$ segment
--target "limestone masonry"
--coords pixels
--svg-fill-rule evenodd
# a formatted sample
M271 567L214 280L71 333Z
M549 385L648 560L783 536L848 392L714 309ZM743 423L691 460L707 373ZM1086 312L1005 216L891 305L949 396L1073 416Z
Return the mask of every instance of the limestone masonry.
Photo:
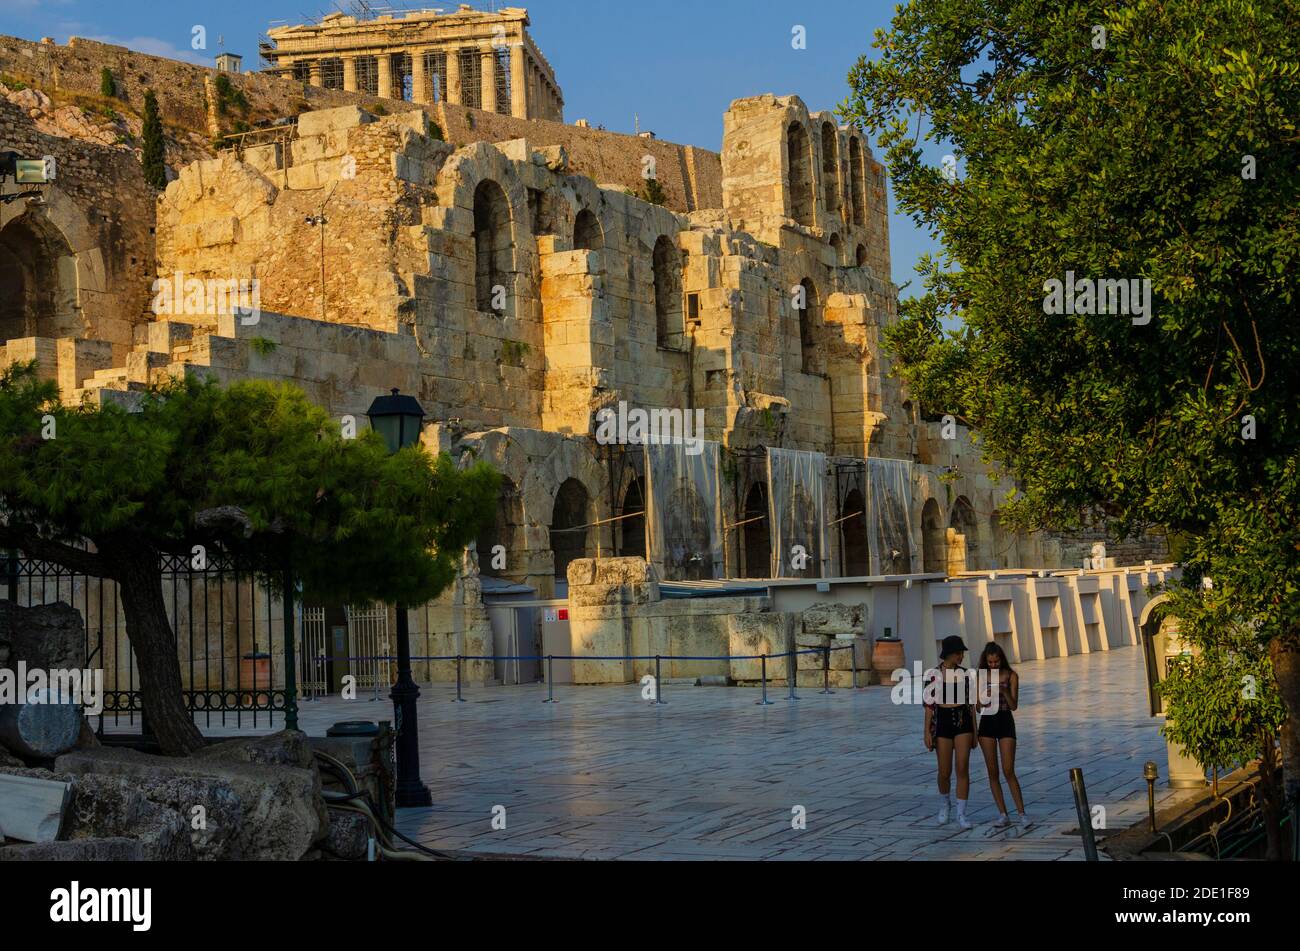
M275 74L230 76L258 130L226 139L230 114L214 106L214 71L79 40L66 47L0 37L0 72L54 94L97 90L101 63L120 75L122 101L137 105L146 85L157 90L174 141L186 128L217 138L212 157L181 164L161 195L145 185L130 143L100 144L38 132L36 112L0 95L0 150L58 157L61 172L41 203L0 205L0 364L34 358L70 400L122 400L169 375L196 371L224 382L248 377L293 382L333 415L363 420L370 401L394 387L418 397L430 418L425 443L464 459L486 458L506 476L496 524L481 537L455 590L420 613L420 630L459 653L493 653L480 586L515 581L547 599L596 582L571 575L615 570L583 559L627 557L613 567L637 577L619 590L721 578L830 577L1079 565L1094 541L1004 531L998 511L1010 488L983 462L966 429L925 415L891 374L880 333L896 320L884 172L863 133L789 95L736 99L723 117L722 153L563 124L563 94L520 9L483 13L464 8L362 21L334 14L315 24L270 30L263 52ZM597 441L600 412L703 410L703 449ZM1119 554L1132 564L1163 555L1158 539L1136 540ZM647 169L664 191L664 204L648 202Z

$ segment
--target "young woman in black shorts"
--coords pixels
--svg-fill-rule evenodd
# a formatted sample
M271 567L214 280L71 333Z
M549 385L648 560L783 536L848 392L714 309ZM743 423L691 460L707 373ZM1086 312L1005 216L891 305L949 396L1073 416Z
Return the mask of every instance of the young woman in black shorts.
M998 759L1001 754L1001 769L1017 808L1016 823L1028 824L1020 787L1015 772L1016 733L1013 711L1017 708L1019 677L1010 665L1002 648L994 642L989 642L982 652L977 666L991 682L991 671L998 671L998 702L996 711L991 709L992 704L976 704L979 713L978 740L985 760L992 793L1000 815L993 825L1001 829L1011 824L999 779Z
M966 668L960 666L967 648L959 636L949 636L942 642L939 666L927 674L927 686L932 685L934 703L925 701L925 748L937 752L939 800L938 824L942 825L948 822L951 803L950 781L955 758L957 777L957 821L964 830L973 826L965 814L969 792L969 756L975 740L975 717L971 700L975 699L968 687Z

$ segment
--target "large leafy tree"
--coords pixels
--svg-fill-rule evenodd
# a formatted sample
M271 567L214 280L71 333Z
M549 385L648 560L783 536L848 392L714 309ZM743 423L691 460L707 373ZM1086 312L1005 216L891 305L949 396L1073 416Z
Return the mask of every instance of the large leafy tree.
M446 454L434 458L417 446L390 455L376 433L344 439L340 425L293 387L249 380L224 388L189 376L145 393L139 409L62 407L53 384L39 380L31 364L10 366L0 377L0 543L119 584L128 635L138 663L145 711L164 751L180 755L203 742L183 704L180 668L162 594L160 557L171 553L190 558L195 547L232 554L275 584L288 574L302 582L304 593L354 600L417 603L433 597L454 580L463 550L493 513L499 477L484 463L460 470Z
M899 206L941 240L943 252L920 261L921 293L900 305L900 320L887 334L901 373L925 406L958 415L976 427L987 455L1000 460L1021 487L1008 513L1022 526L1071 527L1091 512L1102 511L1118 535L1153 524L1187 536L1186 584L1210 574L1216 591L1267 648L1288 719L1282 733L1286 794L1293 821L1300 789L1300 568L1300 330L1295 311L1300 265L1300 6L1263 0L1132 0L1126 3L1011 0L911 0L875 38L879 54L855 65L843 116L880 132ZM1150 321L1111 313L1048 313L1049 281L1082 278L1151 281ZM934 159L947 150L955 161L955 176Z

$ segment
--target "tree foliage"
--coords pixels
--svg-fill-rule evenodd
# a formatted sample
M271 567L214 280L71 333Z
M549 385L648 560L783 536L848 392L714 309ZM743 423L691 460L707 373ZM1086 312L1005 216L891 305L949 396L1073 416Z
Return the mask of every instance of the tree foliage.
M167 689L146 677L146 666L165 662L147 636L167 626L159 591L158 559L166 553L190 558L196 545L212 554L227 553L277 586L288 569L308 596L327 600L420 603L434 597L456 578L465 547L494 512L499 477L483 462L461 470L446 454L434 458L418 446L389 455L381 438L368 430L354 439L343 438L340 425L293 386L246 380L225 388L189 376L145 393L138 410L129 412L111 403L99 408L61 406L54 385L37 379L33 365L13 365L0 375L0 543L121 584L125 600L135 585L139 613L127 612L128 634L141 660L142 688L156 731L160 706L179 704L179 671L158 667ZM177 658L170 637L160 639L174 669Z
M1284 734L1289 802L1300 793L1300 604L1300 327L1294 318L1300 267L1300 6L1248 0L1144 0L1050 4L1008 0L911 0L876 37L877 58L857 62L842 115L880 133L900 209L942 241L942 252L918 262L923 292L900 305L900 319L886 334L900 373L923 406L955 414L975 427L984 452L1015 477L1018 488L1005 516L1022 527L1071 527L1099 509L1118 535L1157 524L1189 537L1184 576L1191 590L1208 574L1233 623L1193 672L1209 701L1241 624L1267 645L1289 719ZM1150 322L1115 313L1047 313L1048 281L1065 279L1069 271L1077 278L1151 281ZM1185 625L1205 622L1205 607L1182 601ZM926 158L945 149L956 162L956 176Z
M165 145L161 120L156 98L152 90L146 90L144 101L142 136L142 161L145 179L147 183L158 189L166 188Z

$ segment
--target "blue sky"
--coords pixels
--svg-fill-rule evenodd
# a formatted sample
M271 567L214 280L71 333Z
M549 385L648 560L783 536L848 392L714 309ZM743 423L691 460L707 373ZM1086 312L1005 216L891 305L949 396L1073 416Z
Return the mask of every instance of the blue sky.
M584 118L615 131L633 132L635 121L667 140L719 149L723 114L732 99L768 92L800 95L811 109L832 109L847 96L846 74L859 55L876 53L870 47L874 28L887 26L895 3L876 0L654 0L614 0L514 0L497 6L521 5L529 9L534 37L556 70L566 101L566 121ZM0 33L35 39L50 35L63 44L71 34L98 39L161 55L210 64L221 36L225 49L245 55L245 67L257 66L257 36L275 22L296 23L334 9L334 0L172 0L164 4L139 0L4 0L0 7ZM933 244L908 218L890 216L894 279L900 286L913 278L912 263ZM453 9L458 3L372 0L372 4ZM790 33L796 24L806 27L807 50L793 50ZM189 48L195 25L206 28L208 51ZM474 7L488 9L491 0L477 0Z

